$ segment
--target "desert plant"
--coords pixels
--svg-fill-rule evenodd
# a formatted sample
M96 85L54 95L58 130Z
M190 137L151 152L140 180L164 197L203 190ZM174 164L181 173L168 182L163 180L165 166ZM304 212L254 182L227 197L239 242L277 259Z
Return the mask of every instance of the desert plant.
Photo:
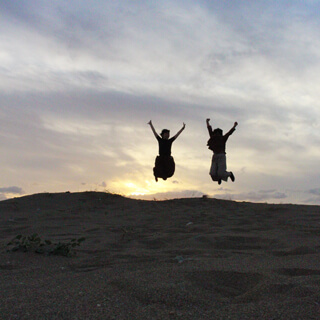
M14 245L13 246L10 251L22 251L24 252L33 250L43 246L45 244L41 242L41 241L40 237L36 233L29 236L18 235L9 242L8 246Z
M81 242L85 241L85 238L80 238L78 239L73 239L70 241L66 243L62 243L60 242L56 243L50 253L54 255L57 255L70 256L73 254L73 250L72 249L77 246L80 246Z
M46 240L42 241L40 237L37 233L33 234L28 236L22 235L18 235L11 240L7 245L12 247L8 251L12 252L21 251L26 252L31 251L42 254L45 253L49 255L53 255L72 256L74 253L73 248L80 245L86 238L73 239L68 242L62 242L54 243L50 240Z

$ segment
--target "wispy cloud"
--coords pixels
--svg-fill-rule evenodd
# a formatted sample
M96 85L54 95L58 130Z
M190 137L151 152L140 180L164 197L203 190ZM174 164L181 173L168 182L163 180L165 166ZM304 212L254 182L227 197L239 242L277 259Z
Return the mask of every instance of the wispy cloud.
M18 196L24 194L24 192L22 188L15 186L11 186L9 187L0 187L0 201L5 200L9 197L14 196Z
M316 189L312 189L307 192L309 193L316 196L320 196L320 188L314 188Z
M231 200L243 200L259 202L267 201L271 201L271 202L275 200L278 202L279 200L284 201L287 197L288 196L284 193L273 190L273 191L266 192L262 191L254 192L254 191L246 193L242 193L236 194L238 193L233 193L215 194L214 197L217 198Z
M12 186L10 187L6 187L0 188L0 193L6 193L19 194L23 194L23 192L24 192L22 188L16 186Z

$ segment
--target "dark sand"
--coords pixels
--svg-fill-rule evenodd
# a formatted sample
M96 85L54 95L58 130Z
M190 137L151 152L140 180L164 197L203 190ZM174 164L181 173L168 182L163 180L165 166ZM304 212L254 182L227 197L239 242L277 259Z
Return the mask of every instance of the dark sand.
M104 193L87 192L80 193L42 194L8 200L0 202L0 319L51 319L196 319L320 319L320 206L312 206L253 204L202 198L182 199L166 201L140 201ZM29 252L7 252L7 243L18 234L29 235L37 232L42 239L65 242L75 238L85 237L86 241L76 248L76 256L70 257L46 255Z

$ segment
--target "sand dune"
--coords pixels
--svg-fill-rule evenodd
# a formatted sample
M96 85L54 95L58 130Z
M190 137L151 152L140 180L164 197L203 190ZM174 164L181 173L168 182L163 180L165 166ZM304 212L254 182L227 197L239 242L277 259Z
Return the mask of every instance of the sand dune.
M201 319L320 319L320 206L314 206L253 204L202 198L182 199L163 201L140 201L104 193L86 192L79 193L39 194L0 202L0 277L1 319ZM34 233L53 242L67 242L74 238L87 238L75 249L76 255L71 257L23 252L7 252L7 243L18 234L29 235Z

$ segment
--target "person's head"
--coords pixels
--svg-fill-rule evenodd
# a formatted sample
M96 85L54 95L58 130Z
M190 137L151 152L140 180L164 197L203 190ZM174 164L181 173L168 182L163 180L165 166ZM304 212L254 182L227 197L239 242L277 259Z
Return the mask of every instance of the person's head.
M219 128L216 128L215 130L214 128L213 135L218 136L222 136L223 134L223 130Z
M160 135L163 139L169 139L170 135L170 130L166 129L163 129Z

